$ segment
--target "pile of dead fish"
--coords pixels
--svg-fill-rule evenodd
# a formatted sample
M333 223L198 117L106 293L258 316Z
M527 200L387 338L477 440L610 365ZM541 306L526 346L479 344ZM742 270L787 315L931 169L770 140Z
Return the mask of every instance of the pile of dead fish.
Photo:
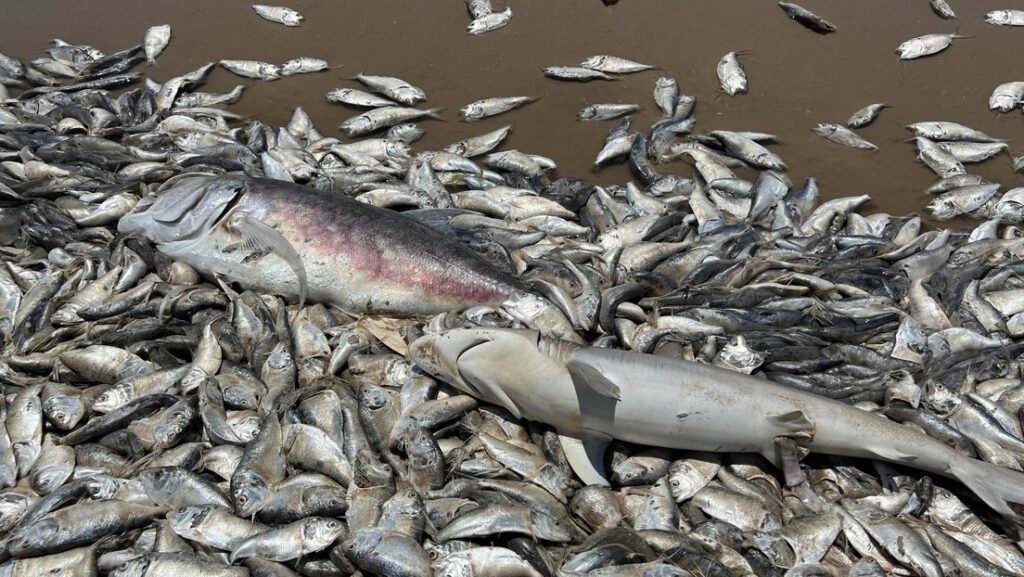
M410 215L482 256L490 268L514 279L589 344L717 365L883 415L971 457L1020 472L1024 458L1022 361L1024 326L1024 188L1005 191L968 174L962 165L1000 145L994 139L950 122L923 122L913 126L923 161L936 170L936 215L979 214L985 222L961 231L926 230L920 217L861 212L868 196L822 201L815 181L792 186L767 134L710 130L695 134L694 102L670 77L657 80L653 95L664 116L649 132L632 131L627 118L610 132L598 163L627 159L637 179L622 186L594 187L574 178L551 179L553 160L499 147L511 126L434 151L412 151L421 130L402 106L425 101L422 91L393 77L362 77L368 92L340 88L331 98L372 109L341 126L350 142L320 133L300 109L278 130L217 107L239 96L201 91L213 63L180 77L111 93L142 78L130 69L145 59L142 45L109 56L91 47L59 43L31 65L0 55L1 80L18 95L0 104L0 385L0 533L3 575L264 575L743 576L1022 575L1024 564L1015 526L956 484L883 463L812 455L794 471L813 495L796 493L761 455L686 452L612 443L610 488L577 482L555 431L484 403L428 376L410 361L408 344L419 335L468 326L511 327L538 317L511 314L499 303L416 317L368 315L295 297L328 281L307 267L268 266L286 296L237 290L237 269L226 265L205 279L182 259L173 260L148 241L172 223L185 237L246 199L195 192L157 207L151 192L184 174L264 176ZM287 244L258 222L230 221L231 231L251 231L245 241L221 247L235 265L278 259L291 264L342 232L303 210L282 210L307 241ZM414 266L394 266L374 273L446 300L452 285L433 283ZM409 265L421 254L408 231L376 230L377 240ZM158 207L150 228L123 235L116 228L127 214ZM597 120L630 111L598 107L585 114ZM475 298L477 285L467 284L457 298ZM521 370L513 356L501 370Z

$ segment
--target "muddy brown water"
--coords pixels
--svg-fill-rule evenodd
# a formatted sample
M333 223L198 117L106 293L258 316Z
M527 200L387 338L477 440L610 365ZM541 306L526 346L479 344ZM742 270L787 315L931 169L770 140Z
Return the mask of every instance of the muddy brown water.
M253 59L279 63L299 55L325 58L337 69L265 83L244 79L218 68L204 90L226 90L238 83L249 87L232 110L277 126L286 122L295 106L304 107L323 134L341 136L336 126L358 110L326 102L325 93L337 87L358 85L349 79L359 72L402 77L428 92L428 106L444 108L444 120L424 122L427 133L417 148L434 148L511 123L515 130L504 146L551 157L559 163L559 176L576 176L598 183L623 183L631 177L625 164L594 171L592 163L612 122L577 122L576 111L593 102L628 102L642 105L633 126L645 130L658 116L651 94L658 75L675 76L683 92L698 98L696 132L724 129L771 132L782 140L771 148L786 160L794 184L814 175L827 197L870 193L877 210L898 214L921 211L927 200L924 191L936 178L917 160L905 124L930 120L953 120L1007 140L1018 155L1024 147L1024 118L1019 110L1002 116L988 110L987 99L996 84L1023 79L1024 30L986 25L984 13L1014 4L1000 0L950 0L961 18L946 21L933 14L925 0L802 1L803 5L838 25L839 33L822 36L801 27L769 0L623 0L609 7L598 0L515 0L509 26L477 38L464 32L470 18L462 1L380 0L286 1L307 18L301 27L289 28L259 19L248 2L201 0L149 1L18 0L5 5L0 23L0 50L29 60L41 56L50 39L59 38L114 51L140 42L147 26L170 23L174 38L154 68L138 68L161 81L217 59ZM570 83L544 78L540 68L552 65L575 65L592 54L612 54L659 66L660 70L625 76L613 82ZM847 148L819 139L812 131L817 122L844 122L853 112L872 102L888 102L892 106L860 134L880 147L875 153ZM458 108L481 97L531 95L540 100L514 112L477 123L458 122ZM894 49L903 41L922 34L953 31L969 36L939 55L901 63ZM729 98L720 91L714 68L723 54L741 49L750 84L750 93ZM1013 174L1008 155L968 168L1009 188L1024 185L1024 174ZM664 173L692 174L690 165L679 161L657 167Z

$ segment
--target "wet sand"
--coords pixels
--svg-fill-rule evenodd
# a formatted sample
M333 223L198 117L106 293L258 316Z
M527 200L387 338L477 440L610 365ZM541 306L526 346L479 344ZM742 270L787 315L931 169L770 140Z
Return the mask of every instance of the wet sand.
M995 85L1024 78L1019 59L1024 30L984 24L984 13L1009 6L1001 0L962 0L952 3L961 18L945 21L933 13L925 0L860 0L853 2L806 0L800 3L839 26L839 33L821 36L799 26L770 1L623 0L609 7L596 0L514 0L512 21L506 28L477 37L464 32L470 18L462 1L382 0L286 1L307 18L301 27L289 28L260 19L245 1L178 0L171 2L38 0L7 5L0 26L0 50L30 60L40 56L52 37L114 51L140 42L147 26L167 23L173 27L173 41L148 74L161 81L213 60L233 58L281 62L300 55L325 58L337 69L264 83L241 78L219 68L203 90L220 91L242 83L249 88L231 110L276 125L286 123L294 107L304 107L324 135L342 136L336 126L359 110L326 102L325 94L334 88L358 85L349 79L359 72L398 76L426 90L430 107L444 107L444 121L425 121L427 133L417 148L434 148L511 123L516 127L504 146L551 157L559 163L559 176L576 176L598 183L621 183L631 177L624 164L594 171L591 163L613 122L577 122L576 111L593 102L630 102L642 105L633 126L645 131L659 114L651 96L658 75L675 76L683 92L698 98L696 132L724 129L771 132L783 141L771 148L786 160L794 184L814 175L827 197L870 193L878 210L899 214L921 211L934 174L917 161L905 124L930 120L953 120L1007 140L1017 155L1024 146L1024 117L1019 110L1001 115L988 111L987 100ZM553 65L575 65L592 54L611 54L659 66L659 70L625 76L613 82L570 83L544 78L540 68ZM820 122L843 123L854 112L872 102L891 104L874 124L858 132L880 148L874 152L851 149L825 141L811 131ZM514 95L539 96L539 101L511 113L476 123L458 122L458 108L479 98ZM922 34L955 31L968 37L936 56L902 63L894 50L899 43ZM720 91L714 67L726 51L748 51L742 58L751 84L749 94L729 97ZM1024 186L1024 174L1014 174L1006 155L968 169L1009 187ZM658 167L664 173L692 174L690 165L680 161ZM492 0L496 9L504 8L503 0Z

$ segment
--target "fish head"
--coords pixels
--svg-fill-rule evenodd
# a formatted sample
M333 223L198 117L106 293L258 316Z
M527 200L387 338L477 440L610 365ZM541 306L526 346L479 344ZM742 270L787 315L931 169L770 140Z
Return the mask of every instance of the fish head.
M120 383L102 392L96 397L91 406L92 410L99 413L108 413L124 405L132 400L133 390L131 383Z
M199 238L216 225L226 214L230 205L244 192L245 181L239 178L208 175L194 175L190 174L170 179L162 186L154 197L147 197L138 202L133 212L121 218L118 224L118 231L124 233L139 233L156 243L165 243Z
M168 513L166 517L174 531L179 534L188 534L202 524L213 508L211 505L195 505L197 506L182 507Z
M564 423L548 421L568 414L569 407L576 405L571 378L563 362L559 361L557 351L552 354L541 349L542 340L538 331L472 328L451 330L424 336L413 342L410 348L411 358L425 371L476 398L505 408L517 417L529 416L558 426Z
M156 503L169 502L180 486L182 480L180 472L176 467L155 467L144 470L139 473L138 477L147 495Z
M346 491L342 488L328 485L313 485L302 491L301 500L304 506L329 514L332 512L342 513L347 507Z
M56 428L63 431L67 431L73 428L85 414L85 407L80 397L74 396L54 396L46 399L43 403L43 412Z
M56 519L44 517L19 531L11 540L8 545L8 550L17 557L20 553L54 545L54 541L60 534L60 522Z
M242 473L233 476L230 489L232 500L235 505L236 513L240 518L250 518L262 509L273 496L271 489L267 482L258 475Z
M345 532L345 526L340 520L332 518L320 517L305 520L302 530L303 536L303 542L312 543L319 545L332 543Z

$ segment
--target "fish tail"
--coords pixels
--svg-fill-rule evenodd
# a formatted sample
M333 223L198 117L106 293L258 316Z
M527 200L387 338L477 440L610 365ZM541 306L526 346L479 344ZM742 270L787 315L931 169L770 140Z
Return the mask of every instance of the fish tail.
M441 113L444 109L440 107L432 108L425 111L427 116L434 119L443 120Z
M503 308L509 315L522 322L530 328L538 331L547 336L556 337L560 339L580 343L584 342L574 329L571 323L556 306L538 295L524 292L504 304Z
M994 510L1013 520L1019 525L1024 526L1024 473L970 458L962 457L952 463L950 471L954 477L966 486Z

